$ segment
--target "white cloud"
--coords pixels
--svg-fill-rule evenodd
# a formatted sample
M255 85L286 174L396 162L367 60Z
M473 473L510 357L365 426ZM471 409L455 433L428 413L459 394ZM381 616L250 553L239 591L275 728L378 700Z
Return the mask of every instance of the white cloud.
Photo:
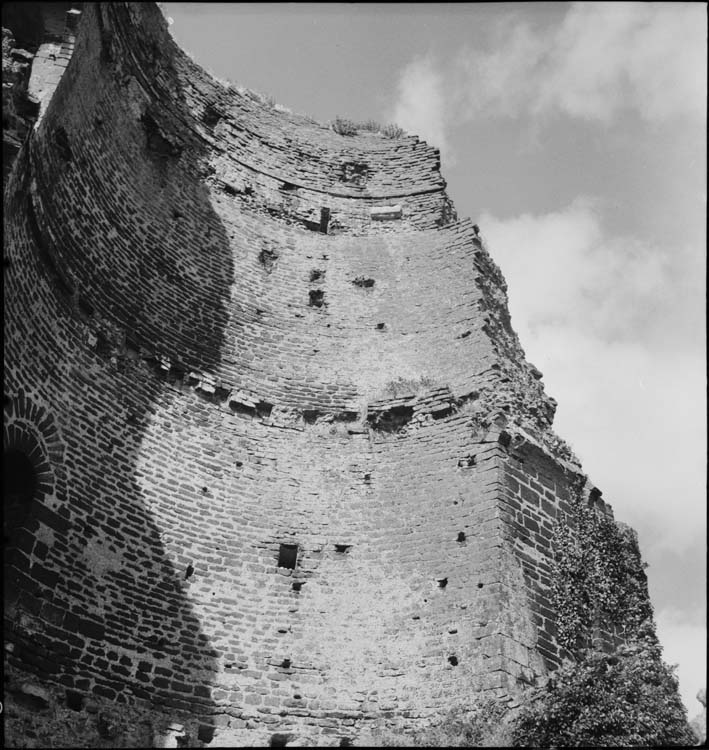
M525 24L506 16L490 27L488 40L490 51L465 49L459 50L451 67L451 98L456 98L459 115L465 119L472 119L481 115L505 116L516 116L529 105L531 81L539 77L545 56L546 43L543 35L534 32Z
M704 318L704 252L652 246L633 238L607 237L593 201L581 198L562 211L537 216L526 214L506 221L484 214L479 221L491 252L508 282L512 321L529 359L544 371L546 389L559 403L555 429L577 450L587 472L616 510L617 517L641 528L644 546L659 554L676 546L696 542L705 528L706 384L703 340Z
M546 325L571 325L586 336L604 341L625 340L673 348L683 341L687 315L692 316L695 323L703 320L704 255L702 251L641 241L633 237L609 237L604 234L597 202L590 198L578 198L564 210L537 216L525 214L513 219L500 220L488 215L481 216L481 224L493 247L494 255L511 281L520 281L513 307L520 307L520 320L531 333Z
M673 610L665 609L656 614L657 633L663 648L663 660L670 665L677 664L678 668L676 672L680 682L680 694L688 710L688 719L693 719L702 709L695 696L701 688L706 688L707 678L707 626L701 622L706 618L702 612L701 618L697 623L687 622L686 614Z
M398 83L398 96L390 119L408 132L419 136L431 145L440 149L442 156L450 167L454 162L454 156L451 151L444 124L445 109L444 104L443 81L432 56L416 58L401 72Z
M617 519L631 524L639 533L640 546L652 585L655 570L674 583L680 601L692 601L691 610L661 610L656 618L666 663L679 663L680 692L692 718L700 711L694 695L706 682L706 636L704 600L696 601L697 592L704 589L703 581L697 584L701 571L685 569L688 561L698 560L692 551L706 547L706 364L704 345L704 249L661 248L630 238L608 237L593 200L580 198L561 211L540 215L526 214L506 221L484 214L479 222L488 246L508 282L512 323L530 360L543 370L546 391L560 402L554 428L577 452L589 477L602 490Z
M509 13L488 24L483 46L460 48L448 61L435 64L430 57L416 58L401 72L393 118L403 127L422 136L450 154L447 132L455 125L485 117L530 115L537 121L555 114L608 124L623 111L633 111L649 122L675 122L686 116L703 123L706 114L707 64L707 27L705 7L696 3L592 3L574 3L557 25L531 25L515 13Z
M689 3L579 3L572 6L558 30L551 35L544 67L533 96L532 107L536 111L556 108L572 116L608 121L623 107L634 107L646 120L658 120L687 115L704 117L706 105L706 11L700 5Z

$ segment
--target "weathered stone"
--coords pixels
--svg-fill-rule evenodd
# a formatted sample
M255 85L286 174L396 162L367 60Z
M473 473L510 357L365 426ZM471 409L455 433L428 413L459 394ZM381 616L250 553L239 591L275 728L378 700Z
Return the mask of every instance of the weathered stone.
M399 219L402 217L402 209L401 205L373 207L370 210L371 218L374 220L381 221Z
M115 739L121 734L122 728L122 724L121 719L117 712L113 711L100 711L97 716L96 723L97 729L100 736L107 739Z
M47 690L33 683L25 682L17 689L18 698L21 698L23 702L33 706L40 710L48 708L51 702L51 695Z

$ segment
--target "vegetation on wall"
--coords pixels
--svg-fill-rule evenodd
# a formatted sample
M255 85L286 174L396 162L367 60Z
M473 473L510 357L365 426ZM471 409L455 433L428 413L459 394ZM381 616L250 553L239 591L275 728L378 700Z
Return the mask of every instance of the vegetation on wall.
M578 654L590 645L594 634L600 629L617 634L624 641L638 635L644 622L652 620L652 612L644 569L635 533L631 528L615 522L613 518L581 502L576 502L571 517L556 525L554 542L555 554L552 569L553 581L551 595L552 603L557 614L557 642L572 654Z
M382 732L375 735L377 746L401 745L427 747L463 746L502 747L646 747L695 745L698 739L687 723L686 711L679 696L677 680L672 669L661 661L661 648L651 628L646 628L643 634L609 654L588 649L576 662L570 660L550 676L546 684L528 691L521 699L521 707L508 708L506 703L489 699L452 709L439 725L413 734Z
M688 724L686 710L680 699L674 669L662 662L662 649L656 637L646 579L635 532L599 510L576 498L571 515L558 524L554 538L552 599L557 615L557 638L570 658L541 685L532 689L520 698L521 706L511 709L505 703L486 701L453 709L440 725L406 738L416 746L494 746L537 747L624 746L628 747L693 745L698 741ZM612 635L623 644L610 653Z
M656 636L646 577L635 531L581 500L578 492L571 515L560 521L554 532L551 599L556 613L557 641L571 656L544 686L528 694L524 706L514 720L513 744L537 746L619 746L676 745L694 742L673 670L662 662L660 645ZM623 643L610 654L613 637Z
M528 694L524 704L514 721L513 744L520 746L635 746L692 744L694 740L673 672L661 659L661 647L656 637L646 578L635 532L600 510L582 501L578 492L570 516L561 520L554 531L551 598L556 614L557 641L572 657L541 687ZM614 640L623 642L613 653L608 653Z
M375 121L371 120L364 122L356 122L338 116L331 124L332 129L340 135L347 136L353 136L362 131L380 134L388 138L399 138L403 136L405 132L402 128L394 124L387 125L383 126Z
M512 733L512 746L554 747L605 746L674 746L696 744L696 738L688 725L686 711L679 696L677 680L672 669L661 661L661 648L652 630L648 629L647 633L609 654L589 650L578 662L568 662L551 676L547 684L528 695L524 705L515 718Z

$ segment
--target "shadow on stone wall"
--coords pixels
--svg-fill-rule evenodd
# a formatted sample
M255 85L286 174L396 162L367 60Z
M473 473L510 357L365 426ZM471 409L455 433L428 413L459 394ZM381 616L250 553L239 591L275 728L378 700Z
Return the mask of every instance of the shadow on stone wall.
M170 469L142 454L143 435L154 414L168 401L162 379L179 377L181 369L198 368L208 371L219 363L234 268L229 240L201 179L208 156L204 143L183 128L193 117L180 94L180 83L165 50L167 30L159 10L151 4L130 12L122 5L85 7L73 59L39 128L24 147L6 197L6 304L5 452L14 460L22 452L38 472L52 466L44 489L25 504L26 515L15 524L6 569L6 640L14 645L9 663L66 688L67 701L84 708L92 695L129 706L152 707L169 715L197 716L202 726L184 741L211 740L216 714L209 684L214 683L218 654L205 634L185 590L188 570L174 567L181 545L191 543L189 496L171 494ZM175 523L168 529L159 527L150 508L156 504L172 506ZM164 370L154 355L161 348L180 367ZM140 87L140 97L125 95L129 79ZM61 459L46 446L61 440Z

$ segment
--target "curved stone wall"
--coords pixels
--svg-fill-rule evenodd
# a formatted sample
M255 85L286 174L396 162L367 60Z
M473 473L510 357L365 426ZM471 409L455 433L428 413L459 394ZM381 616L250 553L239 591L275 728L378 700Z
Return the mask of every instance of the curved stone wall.
M6 194L6 413L11 423L21 413L32 431L52 435L46 446L57 489L38 498L9 559L6 602L12 662L72 691L180 717L200 744L219 732L237 744L267 744L275 734L332 743L362 737L381 717L406 717L414 726L444 712L462 691L514 691L518 679L531 680L558 658L536 577L549 557L549 530L581 469L550 429L554 409L510 327L503 280L469 220L455 221L435 150L413 137L345 136L214 82L176 46L157 7L108 3L84 8L72 60L42 119L19 155ZM522 511L507 470L523 453L520 440L546 455L547 496ZM515 524L526 530L517 546L507 543ZM22 450L8 427L6 450ZM536 568L521 565L531 548Z

